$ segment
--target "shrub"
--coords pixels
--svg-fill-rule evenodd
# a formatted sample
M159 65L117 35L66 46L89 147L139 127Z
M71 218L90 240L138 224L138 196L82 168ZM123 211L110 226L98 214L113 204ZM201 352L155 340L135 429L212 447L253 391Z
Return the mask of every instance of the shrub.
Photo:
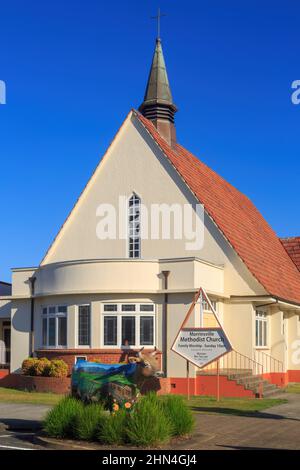
M25 359L22 363L22 373L25 375L35 375L34 368L35 363L39 360L36 358L27 358L29 359Z
M48 371L50 366L50 361L46 358L42 358L40 359L36 359L32 367L33 375L37 376L48 375Z
M126 428L128 424L128 412L125 410L120 410L114 413L107 414L102 422L98 431L97 437L101 443L110 444L115 444L119 445L126 442Z
M52 360L50 361L46 358L40 358L42 359L34 358L28 358L23 361L22 366L22 371L24 375L37 376L64 377L68 375L68 367L66 363L62 360Z
M96 439L100 428L106 417L105 412L101 404L95 403L92 404L84 405L76 416L73 421L73 431L74 435L77 439L86 440L92 440Z
M163 405L161 400L159 400L155 393L152 392L142 398L136 405L132 413L128 417L128 421L127 436L131 444L139 446L148 446L163 443L169 440L172 434L172 424L170 420L165 414Z
M65 397L52 409L48 413L45 419L44 424L44 429L47 434L51 437L60 438L70 438L74 437L74 423L78 415L80 415L81 411L84 406L82 402L74 398L70 397Z
M194 427L195 423L193 415L191 411L188 407L184 401L183 397L176 395L170 395L163 397L162 403L166 415L170 420L172 424L172 436L179 436L186 435L191 433Z
M56 359L58 360L51 360L48 368L47 375L51 377L61 377L59 378L66 377L68 374L68 367L66 363L62 360Z

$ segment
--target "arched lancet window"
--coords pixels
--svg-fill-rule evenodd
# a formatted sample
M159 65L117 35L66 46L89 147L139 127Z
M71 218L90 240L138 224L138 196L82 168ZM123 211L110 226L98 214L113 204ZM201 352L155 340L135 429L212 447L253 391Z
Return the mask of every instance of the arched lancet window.
M140 234L141 226L140 228L141 222L141 201L139 197L134 193L130 198L128 202L128 237L129 243L128 250L129 258L140 258L141 254L141 239Z

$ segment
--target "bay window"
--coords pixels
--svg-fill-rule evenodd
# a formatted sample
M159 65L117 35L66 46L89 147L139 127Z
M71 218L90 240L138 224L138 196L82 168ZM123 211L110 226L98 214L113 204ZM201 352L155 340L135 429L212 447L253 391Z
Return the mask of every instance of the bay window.
M50 348L61 348L67 346L67 306L51 306L47 307L42 307L42 339L43 347Z
M113 347L117 348L126 347L155 347L155 310L153 304L137 304L133 303L119 304L114 304L102 304L102 325L101 342L103 347Z

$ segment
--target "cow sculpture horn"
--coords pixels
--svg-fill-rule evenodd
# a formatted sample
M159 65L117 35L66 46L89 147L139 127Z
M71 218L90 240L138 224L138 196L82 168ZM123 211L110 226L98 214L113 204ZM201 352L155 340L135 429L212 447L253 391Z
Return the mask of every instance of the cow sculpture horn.
M144 348L143 346L140 350L139 352L138 350L138 357L141 358L142 357L141 352Z
M157 353L157 349L155 346L153 353L152 351L151 356L155 356Z

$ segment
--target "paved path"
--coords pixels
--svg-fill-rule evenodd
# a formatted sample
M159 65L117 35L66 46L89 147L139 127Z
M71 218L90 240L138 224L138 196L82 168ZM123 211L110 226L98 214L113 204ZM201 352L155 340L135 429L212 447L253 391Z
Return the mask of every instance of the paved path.
M288 399L288 403L276 406L258 413L253 416L234 416L226 414L196 414L198 436L197 434L193 437L190 448L197 449L207 449L211 450L224 449L300 449L300 394L296 395L286 394L282 397Z
M33 439L36 432L41 426L41 422L50 407L43 405L0 403L0 450L31 450L40 448L33 443Z
M284 398L288 398L288 403L274 407L251 416L235 416L227 414L200 414L196 414L197 427L191 440L182 440L174 446L174 450L193 449L223 450L246 449L300 449L300 395L285 394ZM33 437L49 407L37 405L8 404L0 403L0 450L15 448L39 449L33 442Z

